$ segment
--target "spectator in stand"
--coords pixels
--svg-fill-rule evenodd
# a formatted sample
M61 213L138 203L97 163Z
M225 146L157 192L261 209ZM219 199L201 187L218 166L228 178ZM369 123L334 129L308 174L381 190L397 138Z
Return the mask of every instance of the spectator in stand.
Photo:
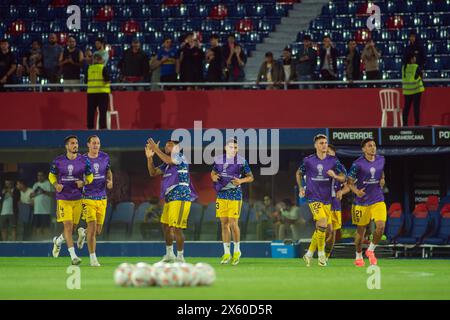
M48 180L47 176L44 172L40 171L37 174L37 182L33 185L31 197L33 198L34 204L34 214L33 219L34 235L44 236L48 234L50 226L52 211L52 203L55 192L54 188Z
M43 76L46 77L49 83L59 83L60 68L59 65L59 58L63 50L61 46L57 43L57 37L55 33L51 33L48 38L48 44L43 47L41 51L42 51L42 58L43 62L44 72Z
M244 69L247 59L246 55L245 55L244 51L240 45L236 43L235 35L229 35L227 44L224 48L224 57L226 60L226 81L231 82L239 82L245 80L245 74Z
M4 91L3 85L8 84L13 84L13 76L15 71L17 67L17 63L16 59L14 55L10 50L8 41L5 39L1 39L0 42L0 91Z
M104 38L100 37L96 39L95 44L95 49L94 53L92 53L91 49L88 48L85 53L87 63L90 64L94 63L93 58L93 54L98 53L99 54L101 55L103 63L106 66L109 60L109 53L106 49L106 42Z
M272 52L266 52L265 57L265 61L261 65L257 78L256 83L258 85L260 81L263 82L267 82L271 83L266 86L266 89L275 89L279 88L280 84L283 80L283 70L281 64L274 59Z
M14 187L14 182L10 179L5 180L5 185L2 190L0 202L1 207L0 216L0 223L1 235L2 241L8 241L8 237L9 229L11 229L12 241L16 241L16 228L18 213L18 206L20 199L20 191Z
M205 55L201 48L198 40L193 33L188 33L180 51L180 82L191 82L195 83L203 81L203 64ZM189 90L194 89L190 85L187 89Z
M363 50L361 58L364 65L365 65L366 75L367 80L380 80L379 61L381 54L375 46L373 39L370 39L366 44Z
M257 226L256 227L258 240L267 240L267 231L271 230L272 234L269 240L278 239L279 235L278 234L281 218L278 212L273 205L272 200L270 196L265 195L262 202L260 201L255 202L254 207L256 215Z
M223 65L224 65L222 48L219 42L219 36L216 34L212 34L210 38L210 44L211 46L206 55L206 60L208 64L207 74L206 81L211 82L221 82L223 79Z
M337 63L338 51L334 46L330 37L330 36L326 35L323 39L323 46L320 50L320 69L321 79L324 81L333 81L337 80L338 72L337 67Z
M311 36L306 34L303 38L303 47L299 51L298 55L297 68L297 76L299 81L310 81L314 80L314 73L316 69L317 63L317 52L312 46ZM307 85L307 88L312 89L314 85ZM299 88L304 89L306 85L300 85Z
M292 81L296 81L297 77L296 72L296 67L294 59L292 59L292 54L290 48L286 47L285 47L282 53L282 57L281 58L280 63L282 67L282 81L284 81L288 87L288 88L292 88L294 87L288 85Z
M84 56L82 51L76 45L76 40L73 36L69 37L67 42L67 46L64 50L59 57L59 64L61 68L61 74L65 84L69 85L76 84L80 85L80 74L83 62ZM76 92L80 91L80 87L64 87L64 92Z
M407 64L408 62L408 58L412 56L416 56L416 63L421 71L425 70L424 69L425 61L426 57L424 48L418 36L415 31L411 31L409 35L409 42L404 52L403 59L403 64ZM421 76L423 76L422 73Z
M152 53L152 55L149 62L150 74L151 89L152 91L160 89L158 85L156 85L160 80L160 70L161 68L158 62L156 53Z
M408 119L410 108L412 102L414 105L414 112L415 126L418 126L420 123L420 103L422 92L426 91L425 90L422 80L421 76L422 72L420 65L418 65L415 55L412 52L407 58L407 64L402 66L402 81L403 93L405 97L405 104L403 110L403 125L408 127Z
M37 77L42 74L43 70L41 48L42 46L39 40L34 40L31 45L31 49L28 54L23 57L22 63L25 73L29 75L31 84L37 84Z
M157 66L161 66L160 71L160 82L177 82L177 77L179 73L179 58L177 50L175 47L173 47L172 39L168 38L164 38L163 47L159 51L157 55Z
M360 80L360 65L361 57L359 52L357 48L357 45L355 40L350 40L348 43L348 50L347 48L346 56L344 61L345 71L345 75L348 81L351 83L354 81Z
M277 205L277 208L281 216L282 222L280 225L279 234L280 240L286 240L286 229L290 230L292 235L291 240L296 241L300 239L299 231L300 215L300 208L294 205L290 199L286 199Z
M25 203L23 204L33 205L33 200L31 195L32 195L33 190L27 186L24 180L18 180L16 183L16 187L20 192L20 202Z
M131 44L131 48L127 49L124 54L122 58L119 62L118 67L120 70L120 74L121 82L131 83L142 82L148 76L149 72L149 58L147 54L141 49L141 45L139 39L134 39ZM139 88L135 87L128 87L126 88L131 90Z

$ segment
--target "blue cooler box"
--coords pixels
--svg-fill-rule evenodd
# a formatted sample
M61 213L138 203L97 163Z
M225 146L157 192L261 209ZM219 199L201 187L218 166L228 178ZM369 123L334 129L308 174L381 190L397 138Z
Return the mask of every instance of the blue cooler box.
M286 244L282 241L273 241L271 244L271 252L272 258L298 258L299 256L299 246L295 243L286 243Z

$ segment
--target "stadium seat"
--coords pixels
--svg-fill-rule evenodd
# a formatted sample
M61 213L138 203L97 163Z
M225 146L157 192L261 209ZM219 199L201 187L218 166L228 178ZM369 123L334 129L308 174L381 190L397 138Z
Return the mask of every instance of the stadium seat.
M215 241L219 240L220 229L220 225L219 220L216 216L216 202L211 202L213 203L209 203L203 215L201 223L199 240L204 241Z
M402 208L400 203L393 203L389 208L385 234L390 242L396 242L397 237L400 236L403 229L405 216L403 215Z
M450 204L450 195L448 195L446 196L441 198L440 201L438 210L441 211L446 204Z
M227 17L228 15L228 10L226 6L222 4L218 5L217 5L212 8L209 17L212 19L216 19L221 20Z
M417 204L413 212L412 223L412 227L411 232L409 236L399 237L397 240L398 243L405 244L419 244L422 240L426 233L428 229L428 225L429 221L428 216L428 210L425 203Z
M436 235L434 236L426 237L423 241L424 244L439 245L446 244L449 242L450 232L450 204L446 204L442 209L440 212L440 223L438 231Z
M146 240L142 238L141 228L143 221L144 223L144 218L148 208L150 207L150 203L148 202L144 202L139 205L134 213L133 224L131 232L131 240Z
M203 212L203 207L200 203L193 202L191 205L190 211L188 219L188 227L184 232L186 239L186 240L191 241L198 240L199 238L200 232L200 228Z
M428 196L427 199L426 204L428 211L438 211L439 207L439 197L435 196Z
M95 18L96 20L105 22L107 21L111 21L114 17L114 11L112 6L108 5L101 7L98 11ZM131 16L125 16L124 14L124 10L118 10L119 14L119 17L124 17L128 18ZM130 12L125 12L128 13Z
M116 239L119 240L123 240L129 237L129 234L131 230L133 220L134 208L135 206L133 202L122 202L117 205L112 213L111 220L109 224L108 233L108 239L112 240Z

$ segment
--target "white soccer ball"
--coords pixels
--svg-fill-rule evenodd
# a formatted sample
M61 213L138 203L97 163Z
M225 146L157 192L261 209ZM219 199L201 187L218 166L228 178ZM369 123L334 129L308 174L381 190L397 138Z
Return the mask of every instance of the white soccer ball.
M214 269L211 265L204 263L198 263L194 266L197 271L199 275L199 285L204 285L208 286L215 282L216 276L216 274Z
M171 286L171 280L170 275L171 273L170 266L167 264L162 265L160 264L155 267L154 266L155 281L157 286L164 287Z
M134 267L134 265L127 263L121 263L116 269L114 273L114 281L116 285L121 286L129 286L133 283L131 281L131 277Z
M182 285L185 286L191 286L192 283L194 279L194 277L197 273L193 265L189 263L181 263L179 266L180 271L181 269L182 274L182 278L183 282Z
M144 287L153 285L153 269L150 265L141 263L136 265L136 268L134 268L131 277L131 281L134 286L139 287Z

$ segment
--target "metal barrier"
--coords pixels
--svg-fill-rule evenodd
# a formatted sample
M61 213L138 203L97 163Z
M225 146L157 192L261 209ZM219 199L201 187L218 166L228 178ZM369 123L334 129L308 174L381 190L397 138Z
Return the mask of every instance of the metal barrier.
M288 90L295 86L298 88L301 86L317 88L327 87L340 88L358 88L370 86L385 87L400 87L402 79L391 79L387 80L361 80L349 82L349 81L300 81L273 83L274 82L258 82L254 81L240 82L172 82L168 83L158 82L120 83L110 83L111 89L134 88L144 88L148 89L157 87L160 91L168 87L178 87L223 88L234 88L236 87L246 89L263 89L268 86L276 86L280 89ZM47 88L73 88L86 89L88 84L80 84L48 83L46 84L10 84L4 85L4 88L13 89L38 89L39 92L43 92ZM450 79L434 78L432 79L424 79L425 85L431 84L434 86L438 85L443 86L450 86Z

